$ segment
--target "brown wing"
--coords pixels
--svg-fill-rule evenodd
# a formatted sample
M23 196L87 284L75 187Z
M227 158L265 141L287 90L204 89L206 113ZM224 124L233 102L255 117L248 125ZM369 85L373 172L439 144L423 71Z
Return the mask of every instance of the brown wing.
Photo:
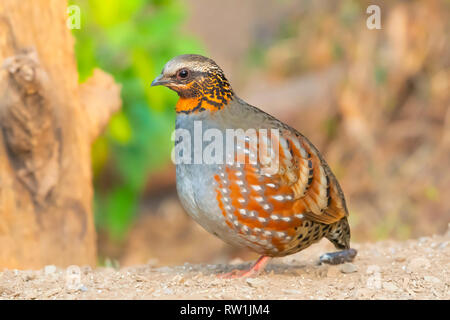
M329 224L333 223L348 215L343 194L337 181L330 169L317 150L306 138L300 135L295 135L286 131L280 139L280 173L284 182L292 188L296 200L292 207L295 212L303 212L305 216L314 221Z
M279 136L279 169L271 178L275 181L279 182L281 189L273 192L276 193L291 194L293 199L288 198L292 214L301 213L311 220L326 224L330 224L338 221L348 214L345 203L344 197L336 179L316 148L303 136L286 130ZM277 195L271 195L271 198L276 202ZM259 148L263 145L260 143Z
M255 250L260 247L267 252L275 254L291 247L291 243L297 236L306 219L326 224L330 224L343 218L347 213L343 196L339 186L334 176L313 145L305 137L286 131L280 134L278 153L279 162L274 173L266 170L270 163L262 159L255 165L247 163L240 165L227 165L223 167L223 171L215 176L217 183L217 201L229 227L233 228L253 245ZM248 154L254 154L264 147L264 139L260 139L256 147L246 144L245 149Z

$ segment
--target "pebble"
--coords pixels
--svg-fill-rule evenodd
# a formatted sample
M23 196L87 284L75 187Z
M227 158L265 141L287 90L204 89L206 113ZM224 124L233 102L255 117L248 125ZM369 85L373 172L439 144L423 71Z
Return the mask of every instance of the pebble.
M149 280L144 276L140 275L136 275L134 278L136 282L146 282Z
M189 280L187 280L184 282L184 286L186 287L190 287L192 284L193 283Z
M301 294L302 292L298 290L290 289L283 289L283 292L287 294Z
M84 292L88 291L88 288L86 286L82 285L79 289L80 291Z
M404 262L406 259L406 257L402 256L397 256L396 258L395 256L395 261L398 262Z
M248 278L245 280L247 284L251 287L255 288L261 285L261 281L257 279L252 278Z
M357 272L358 270L357 266L351 263L345 263L341 265L340 270L341 272L346 274L351 273Z
M239 258L234 258L236 259L231 260L229 264L232 265L238 265L243 263L243 260Z

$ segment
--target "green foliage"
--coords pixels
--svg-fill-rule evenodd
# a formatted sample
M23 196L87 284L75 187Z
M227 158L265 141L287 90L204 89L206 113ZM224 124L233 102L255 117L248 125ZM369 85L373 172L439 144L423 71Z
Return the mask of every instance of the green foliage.
M169 161L171 146L170 136L174 126L176 94L164 88L150 88L150 83L160 72L165 62L176 55L186 53L203 53L198 42L182 32L182 25L187 9L177 0L74 0L69 2L81 7L81 29L73 31L76 41L76 55L81 83L90 76L94 68L98 67L112 74L117 82L122 85L123 109L113 116L106 131L93 145L92 156L94 175L108 181L96 181L95 203L97 227L108 231L112 238L119 240L123 237L133 220L140 194L145 184L149 173L162 167Z

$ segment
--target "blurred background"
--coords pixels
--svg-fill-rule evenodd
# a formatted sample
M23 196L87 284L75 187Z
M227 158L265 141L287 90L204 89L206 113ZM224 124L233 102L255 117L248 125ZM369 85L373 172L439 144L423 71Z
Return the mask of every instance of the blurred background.
M444 232L450 220L450 116L450 1L376 1L381 9L381 30L369 30L366 26L368 1L282 0L211 1L207 0L108 0L74 0L69 3L81 6L81 30L73 30L81 83L98 67L112 74L122 86L123 109L112 118L106 132L93 144L92 157L95 183L95 214L98 237L100 264L125 265L147 263L162 265L224 262L233 258L252 259L254 254L231 248L202 229L185 214L176 196L174 167L170 160L171 134L174 129L176 94L165 88L150 88L150 83L167 61L178 54L197 53L211 57L222 67L239 96L291 125L307 136L322 152L341 184L348 203L353 240L359 242L386 239L407 239Z

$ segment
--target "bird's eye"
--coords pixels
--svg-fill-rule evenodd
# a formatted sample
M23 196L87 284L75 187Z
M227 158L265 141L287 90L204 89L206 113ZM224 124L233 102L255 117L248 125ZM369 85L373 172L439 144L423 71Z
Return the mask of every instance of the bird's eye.
M178 71L177 76L180 79L187 79L189 75L189 71L186 69L182 69Z

